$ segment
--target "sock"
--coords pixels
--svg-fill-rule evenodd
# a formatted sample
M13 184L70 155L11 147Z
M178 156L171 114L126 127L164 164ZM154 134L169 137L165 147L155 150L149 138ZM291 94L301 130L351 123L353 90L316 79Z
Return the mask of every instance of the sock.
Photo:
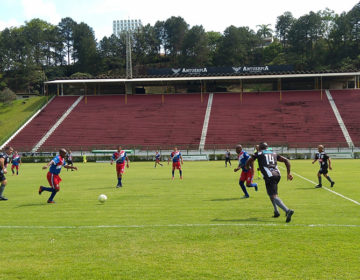
M42 187L42 190L45 191L52 192L53 190L53 188L49 187Z
M274 200L275 199L270 199L273 205L274 209L274 213L279 213L278 208Z
M273 199L276 205L278 206L287 213L289 210L282 201L279 197L276 197Z
M172 177L174 177L174 170L172 170Z
M12 174L14 174L14 170L12 169L11 168Z
M51 201L53 200L57 192L56 190L52 189L52 192L48 200Z
M257 187L257 184L256 183L252 183L247 187Z
M122 177L118 177L118 185L122 186Z
M322 183L322 179L321 176L318 177L319 184L321 187Z
M333 182L330 177L329 175L327 178L327 179L331 184Z
M0 189L0 197L2 197L4 189L5 189L5 185L1 184Z
M241 188L245 195L245 196L249 196L249 194L248 194L245 186L243 181L239 181L239 184Z
M179 170L180 176L181 178L182 176L182 170Z

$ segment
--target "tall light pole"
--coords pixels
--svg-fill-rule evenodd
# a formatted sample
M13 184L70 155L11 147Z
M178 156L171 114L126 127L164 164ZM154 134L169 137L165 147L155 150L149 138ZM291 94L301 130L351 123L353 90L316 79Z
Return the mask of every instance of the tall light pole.
M131 40L130 29L128 28L126 32L126 78L128 79L132 79L133 75L132 74L132 68L131 51Z

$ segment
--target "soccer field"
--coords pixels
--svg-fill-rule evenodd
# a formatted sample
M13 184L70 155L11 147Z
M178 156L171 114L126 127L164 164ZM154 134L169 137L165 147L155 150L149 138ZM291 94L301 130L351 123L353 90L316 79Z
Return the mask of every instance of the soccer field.
M184 179L171 181L171 167L167 166L154 168L152 162L137 162L131 163L124 176L122 189L116 189L115 167L104 163L77 164L79 170L74 172L62 170L61 190L55 198L56 204L46 204L49 193L38 194L39 185L47 185L46 176L47 171L41 169L42 164L22 164L19 176L7 175L8 181L4 194L9 200L0 202L0 279L329 279L360 279L360 160L333 160L333 169L329 174L336 183L330 191L329 183L323 178L323 185L329 189L316 189L318 164L311 165L311 160L291 161L294 180L290 182L283 177L279 185L279 195L286 205L296 211L290 224L286 224L284 213L277 219L272 218L273 208L266 192L263 180L255 180L259 185L259 192L249 189L250 199L239 199L243 195L238 184L239 173L233 173L234 166L225 168L223 162L185 162L183 167ZM106 194L109 198L103 205L96 200L100 194Z

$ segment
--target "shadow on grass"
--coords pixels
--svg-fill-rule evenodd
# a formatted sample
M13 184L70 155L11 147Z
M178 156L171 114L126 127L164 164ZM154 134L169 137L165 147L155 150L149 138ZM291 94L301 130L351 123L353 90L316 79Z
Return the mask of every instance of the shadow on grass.
M21 204L13 208L29 207L38 206L45 206L47 205L46 201L44 202L35 203Z
M242 200L242 198L224 198L220 199L212 199L207 201L211 201L220 202L223 201L231 201L238 200Z
M210 220L213 222L253 222L262 221L257 218L253 218L255 217L251 218L237 219L216 219Z

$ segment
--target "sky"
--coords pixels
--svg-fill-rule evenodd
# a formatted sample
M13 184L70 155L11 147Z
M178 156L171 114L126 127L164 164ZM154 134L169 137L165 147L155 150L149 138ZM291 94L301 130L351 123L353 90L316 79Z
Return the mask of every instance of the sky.
M112 20L131 19L140 19L144 25L149 24L154 25L157 20L163 21L173 16L181 16L191 27L195 25L202 25L206 31L213 31L222 32L231 25L238 27L247 26L256 31L261 24L271 24L271 28L275 30L276 18L288 10L297 18L312 11L316 12L328 8L338 14L348 11L357 4L360 0L302 0L298 1L292 0L221 0L181 0L177 1L155 0L133 0L129 1L123 0L0 0L0 30L9 27L17 27L34 18L39 18L55 25L59 23L62 17L70 17L78 23L84 22L94 29L96 39L100 40L105 36L112 35Z

